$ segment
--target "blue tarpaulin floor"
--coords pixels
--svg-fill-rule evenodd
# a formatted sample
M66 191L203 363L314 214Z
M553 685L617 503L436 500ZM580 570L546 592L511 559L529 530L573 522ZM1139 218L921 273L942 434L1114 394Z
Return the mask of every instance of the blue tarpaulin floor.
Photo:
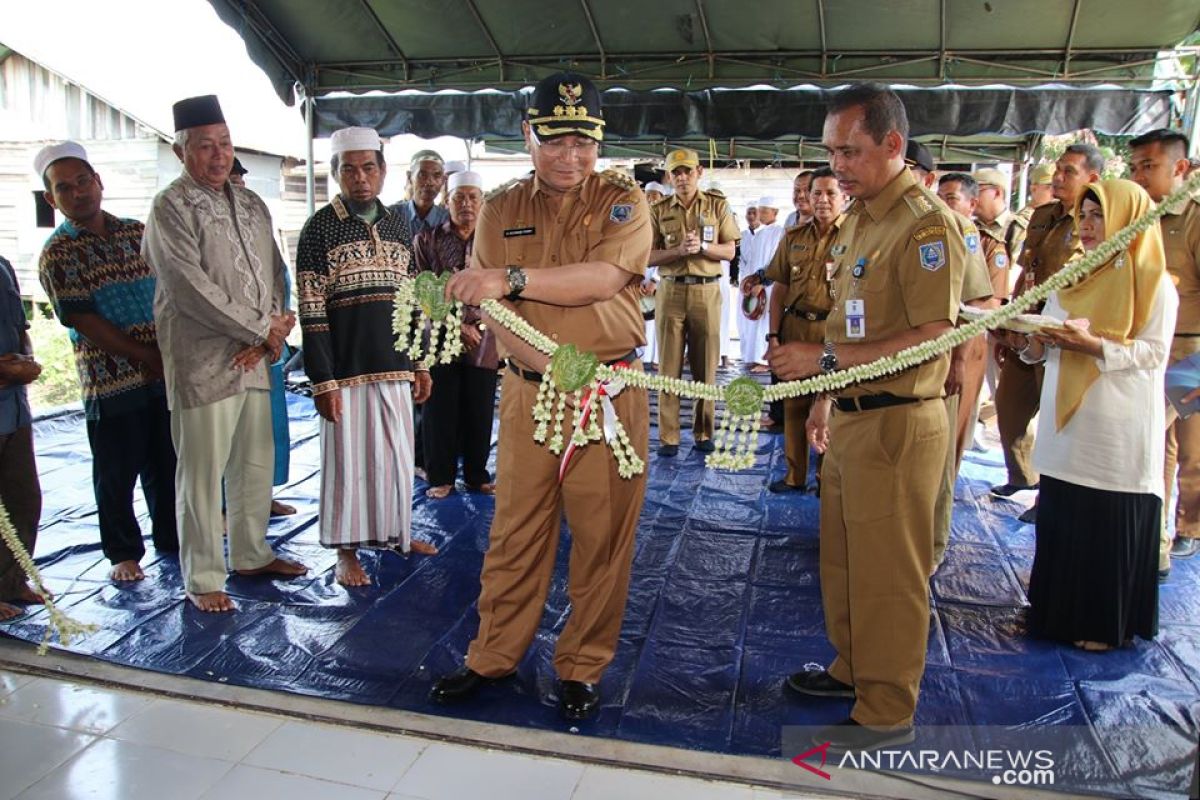
M493 507L491 497L461 492L442 502L427 501L418 482L413 531L442 549L433 559L369 552L363 558L374 585L349 591L333 581L334 554L316 541L319 452L316 417L310 399L291 394L291 483L276 493L299 514L271 520L269 536L280 552L309 564L308 577L288 582L232 577L228 585L240 608L233 614L206 615L193 610L183 595L177 558L146 555L146 581L120 586L111 583L99 548L88 446L80 413L66 413L36 423L38 462L46 501L36 555L50 587L75 619L98 624L99 630L67 648L104 661L199 679L545 730L567 729L555 713L553 642L570 608L566 595L566 536L540 631L515 680L485 688L478 701L447 709L427 702L431 680L460 663L478 622L474 605ZM579 727L581 734L741 755L779 757L784 725L823 725L846 717L850 701L802 701L781 691L782 677L809 662L826 663L833 653L824 635L818 572L818 502L812 494L772 495L765 486L784 472L782 436L763 434L754 469L736 473L711 472L686 444L674 459L649 459L649 486L638 536L630 594L617 656L603 680L604 709L598 718ZM1031 497L993 501L986 489L1004 480L999 451L968 452L957 488L952 539L945 563L932 582L932 620L917 726L998 726L1021 731L1068 725L1087 734L1073 749L1069 774L1074 788L1118 796L1169 796L1191 776L1200 710L1200 558L1178 562L1160 593L1160 634L1124 650L1096 655L1027 637L1022 613L1034 549L1034 530L1014 519ZM46 626L45 612L35 611L0 628L20 640L41 641Z

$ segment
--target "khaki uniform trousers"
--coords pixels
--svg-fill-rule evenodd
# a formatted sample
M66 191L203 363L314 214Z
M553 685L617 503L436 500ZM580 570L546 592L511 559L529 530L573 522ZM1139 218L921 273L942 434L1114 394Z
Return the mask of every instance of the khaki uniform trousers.
M1185 420L1179 419L1172 405L1167 401L1164 483L1165 487L1164 510L1159 569L1170 567L1169 554L1172 537L1166 524L1177 494L1178 504L1175 510L1175 535L1186 538L1200 538L1200 415L1194 415ZM1178 337L1173 340L1169 364L1200 351L1200 337Z
M658 341L660 375L681 378L685 344L693 381L715 384L721 337L721 294L719 280L703 284L685 285L664 277L657 289L656 321ZM659 435L660 443L678 445L680 441L679 399L676 395L660 393L658 399ZM714 406L709 400L693 400L693 433L696 440L712 439L714 425Z
M924 669L929 627L928 580L931 572L934 507L947 450L948 426L944 403L929 401L862 412L833 412L830 433L831 445L823 464L820 527L820 577L827 633L838 654L828 669L835 679L854 686L857 697L851 715L860 724L887 728L911 724Z
M804 395L796 398L788 398L783 401L784 411L784 433L785 455L788 467L785 482L791 486L804 487L807 483L809 455L810 450L806 430L806 422L814 399L814 395ZM819 343L824 341L825 321L811 321L802 319L790 314L785 314L781 322L780 339L782 343L798 342ZM818 473L820 459L818 455Z
M536 634L553 575L563 512L572 534L567 588L572 612L558 639L554 663L560 679L597 683L614 656L625 608L636 531L646 485L645 473L626 480L618 476L615 458L603 440L577 449L561 486L557 479L560 458L533 440L534 423L531 412L540 385L506 371L500 400L501 436L498 446L496 509L482 571L478 607L480 622L477 636L469 646L466 665L484 676L498 677L514 671ZM627 388L611 400L635 450L644 461L648 456L648 402L645 390Z
M186 409L175 407L171 414L171 430L177 456L176 483L176 509L182 571L187 592L205 593L223 590L227 576L222 517L222 480L225 488L227 531L231 566L236 570L252 570L268 565L275 557L265 538L269 518L274 461L274 444L269 391L252 389L210 404Z
M1007 468L1008 482L1015 485L1030 486L1038 482L1038 474L1033 470L1030 458L1034 437L1030 429L1030 422L1038 412L1044 368L1040 365L1024 364L1015 353L1008 353L1001 370L995 398L998 427L1002 450Z
M935 513L933 564L935 571L942 561L951 531L955 484L964 452L971 439L986 368L987 348L984 336L979 336L968 342L964 362L964 374L961 394L946 396L945 404L951 436L949 440L942 483L939 491Z

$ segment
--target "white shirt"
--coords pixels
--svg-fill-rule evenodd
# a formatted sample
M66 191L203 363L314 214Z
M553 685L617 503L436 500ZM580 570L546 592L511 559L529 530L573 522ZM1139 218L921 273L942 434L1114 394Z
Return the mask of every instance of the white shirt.
M769 263L785 232L785 228L777 223L761 226L754 233L744 232L742 242L741 261L738 272L742 275L748 275L764 267Z
M1047 352L1039 418L1032 463L1037 471L1067 482L1102 490L1164 496L1163 470L1165 431L1164 377L1178 309L1178 295L1167 273L1163 273L1147 323L1128 346L1103 339L1103 358L1095 360L1101 374L1084 394L1079 407L1061 431L1056 431L1056 396L1061 350L1052 347ZM1043 314L1062 320L1068 316L1055 291L1049 296Z

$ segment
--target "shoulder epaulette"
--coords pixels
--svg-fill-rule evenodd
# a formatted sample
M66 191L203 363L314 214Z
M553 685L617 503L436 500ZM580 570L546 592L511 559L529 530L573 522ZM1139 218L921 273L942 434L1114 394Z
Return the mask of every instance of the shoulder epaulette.
M499 186L489 192L485 195L485 201L490 201L500 196L516 186L521 182L521 178L514 178Z
M917 186L910 189L904 193L903 198L906 204L915 217L919 219L933 213L937 212L939 208L939 204L933 201L928 195L928 191L921 187Z
M628 191L638 188L636 181L625 173L615 169L609 168L600 173L601 177L610 183Z
M723 199L726 197L720 189L716 188L711 188L703 191L707 194L711 196Z

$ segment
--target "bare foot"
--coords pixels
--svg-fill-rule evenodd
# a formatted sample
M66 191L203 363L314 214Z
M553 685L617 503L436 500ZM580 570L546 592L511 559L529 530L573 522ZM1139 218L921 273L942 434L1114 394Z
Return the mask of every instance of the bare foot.
M340 549L338 553L338 560L335 569L335 579L342 585L351 587L366 586L370 585L371 581L359 562L356 551L351 549Z
M478 485L467 485L470 491L487 495L495 495L496 485L494 482L488 482Z
M1106 643L1087 640L1074 641L1074 645L1078 648L1088 652L1104 652L1113 649L1112 646Z
M270 516L273 517L294 515L297 511L295 507L281 502L277 500L272 500L270 510Z
M115 581L128 582L142 580L145 576L138 562L133 560L126 560L113 565L108 576Z
M215 591L217 592L200 593L186 592L187 596L196 608L203 612L225 612L234 611L236 608L231 598L224 591Z
M413 539L410 543L410 553L418 555L432 556L437 555L438 551L437 547L431 543L420 540Z
M286 577L298 577L307 574L308 568L300 563L276 557L273 561L262 567L249 570L236 570L237 575L248 576L275 575Z
M21 607L9 604L10 603L0 602L0 621L12 619L21 615L25 612Z
M453 487L449 485L439 485L428 488L425 493L426 497L437 500L446 499L451 494Z
M45 604L45 598L34 590L29 584L24 584L13 599L20 603L35 604ZM54 598L49 590L45 590L47 596Z
M753 374L764 374L770 372L770 367L767 365L759 364L755 364L749 368L749 372Z

